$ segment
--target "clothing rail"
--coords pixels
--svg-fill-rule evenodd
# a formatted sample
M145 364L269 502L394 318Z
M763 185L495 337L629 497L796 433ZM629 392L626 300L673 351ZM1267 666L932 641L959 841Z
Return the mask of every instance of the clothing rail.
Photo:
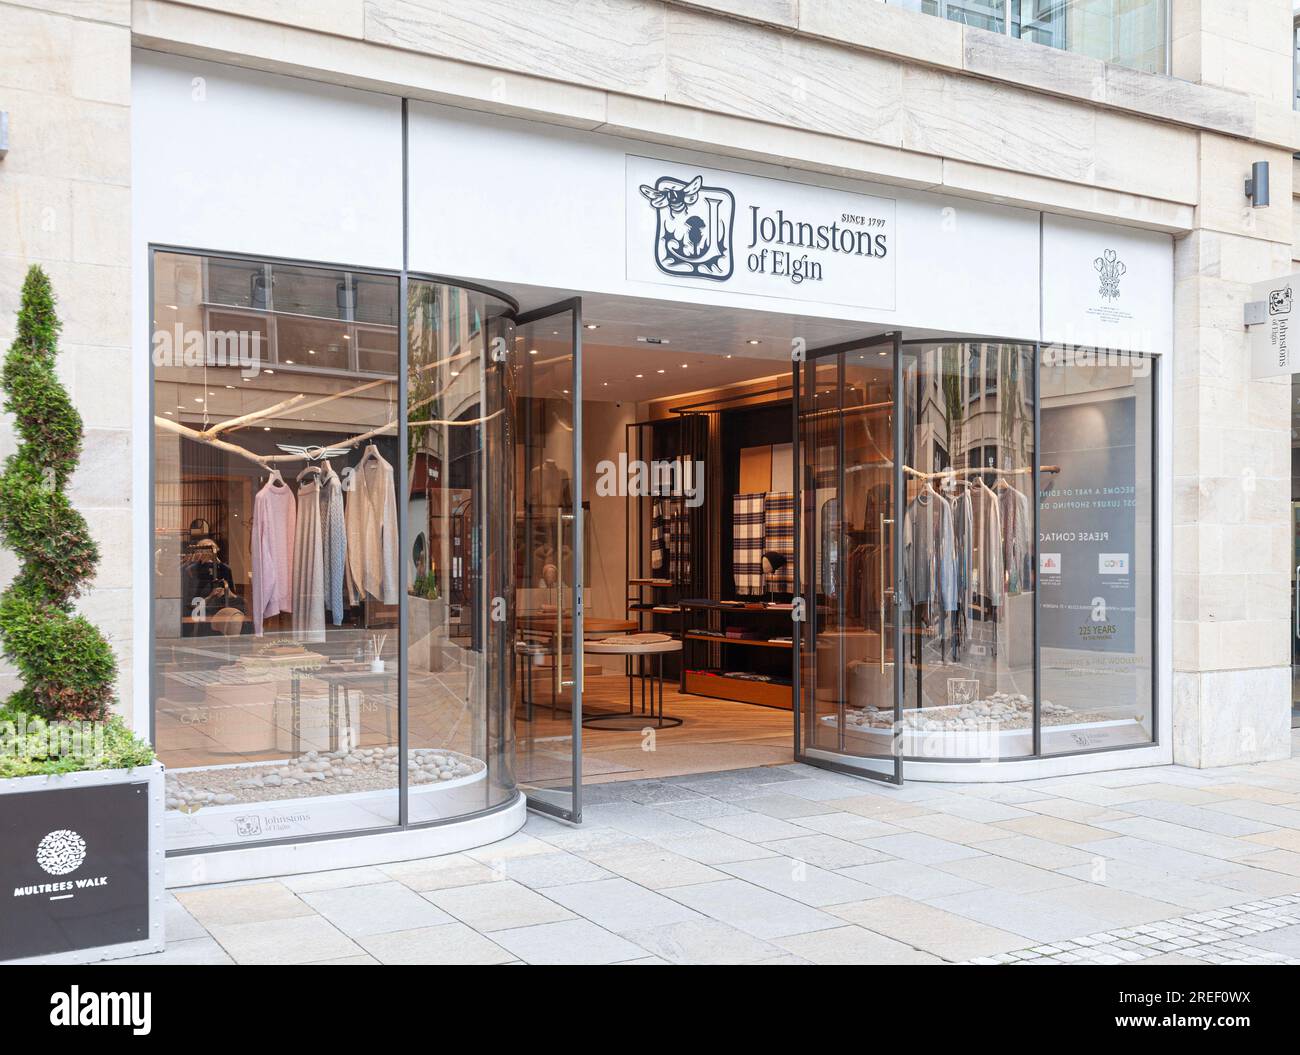
M928 480L991 474L1004 477L1029 474L1035 470L1028 466L1012 469L1002 469L994 467L979 467L951 468L927 473L904 464L903 471L915 479ZM1061 472L1060 465L1038 465L1038 472L1055 474Z

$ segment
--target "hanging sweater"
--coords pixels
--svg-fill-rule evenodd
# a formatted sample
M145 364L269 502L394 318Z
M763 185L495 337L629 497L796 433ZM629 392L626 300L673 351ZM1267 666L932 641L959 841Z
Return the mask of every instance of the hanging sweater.
M299 487L293 575L293 629L295 637L301 640L317 642L324 641L325 610L321 507L320 503L321 487L319 479L309 478Z
M344 589L346 554L346 535L342 486L339 476L327 462L321 485L320 500L323 564L323 592L326 612L331 616L334 625L341 625L344 617Z
M252 550L253 573L253 619L255 635L262 635L265 618L292 611L293 552L296 529L296 500L291 488L273 478L257 493L254 503Z
M389 605L398 603L397 535L398 528L393 469L382 457L375 454L362 461L353 474L353 489L346 498L345 515L348 591L352 603L361 603L367 595Z

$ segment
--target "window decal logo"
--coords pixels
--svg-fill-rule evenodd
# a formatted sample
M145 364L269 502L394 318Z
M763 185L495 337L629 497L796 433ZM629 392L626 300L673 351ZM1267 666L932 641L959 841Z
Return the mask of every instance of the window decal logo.
M1292 305L1292 288L1288 286L1283 289L1271 290L1268 299L1268 309L1270 315L1282 315L1290 313Z
M658 177L653 186L642 184L639 189L656 213L655 260L659 270L669 275L725 281L731 277L733 270L732 230L734 225L735 203L733 194L725 188L702 186L702 176L697 175L688 182L667 176Z
M1116 252L1112 249L1107 249L1098 257L1094 261L1094 266L1100 277L1099 293L1103 299L1108 300L1118 299L1120 295L1119 286L1120 278L1126 273L1127 267L1117 256Z
M37 847L36 856L37 863L46 873L56 876L66 875L77 870L85 860L87 849L84 839L75 831L66 829L52 831L43 837Z

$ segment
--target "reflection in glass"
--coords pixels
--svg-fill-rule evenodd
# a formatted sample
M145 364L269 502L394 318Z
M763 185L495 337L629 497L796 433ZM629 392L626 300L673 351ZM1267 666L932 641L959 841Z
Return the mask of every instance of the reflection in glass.
M1168 67L1169 0L1008 0L952 0L885 0L889 4L991 32L1016 36L1040 45L1070 51L1147 72L1164 74Z
M908 757L993 759L1031 755L1034 750L1034 592L1033 401L1034 349L1021 344L949 344L908 345L904 351L901 408L904 455L905 510L900 536L903 570L898 594L903 631L904 754Z
M167 767L166 831L169 848L197 848L389 826L399 823L399 702L404 658L409 702L408 822L417 823L468 815L505 802L514 795L509 727L511 614L492 601L511 596L510 521L499 513L512 505L510 377L489 351L510 337L504 306L483 295L429 283L410 283L407 461L399 432L399 280L394 276L161 252L154 256L154 702L157 751Z
M800 492L804 548L801 577L807 612L800 675L802 740L805 751L830 753L846 764L865 759L864 769L892 775L896 748L895 678L893 421L894 362L891 343L813 358L801 370L799 405Z
M519 326L512 349L517 401L513 456L518 486L514 502L513 547L516 562L518 638L515 648L519 672L516 729L518 777L532 804L570 818L577 806L576 756L580 749L580 707L583 654L575 616L575 588L581 580L581 547L575 527L582 520L573 475L576 466L580 405L576 399L578 351L576 336L580 321L574 308L569 307Z
M512 676L513 610L501 600L512 595L513 570L510 547L512 378L501 356L493 359L492 348L506 349L512 332L503 304L486 295L452 286L411 280L408 295L408 476L406 554L408 628L406 649L409 720L409 810L412 823L478 812L508 800L514 794L508 714Z
M377 827L398 821L397 711L399 580L397 561L398 395L395 359L384 373L360 376L348 350L350 326L340 293L351 288L352 275L335 270L161 252L154 256L154 395L153 686L157 751L167 767L166 828L169 848L191 848ZM396 277L368 277L396 295ZM393 319L385 329L390 342L398 337Z
M1090 348L1044 348L1041 367L1040 629L1043 754L1147 743L1152 739L1154 547L1153 430L1155 359Z

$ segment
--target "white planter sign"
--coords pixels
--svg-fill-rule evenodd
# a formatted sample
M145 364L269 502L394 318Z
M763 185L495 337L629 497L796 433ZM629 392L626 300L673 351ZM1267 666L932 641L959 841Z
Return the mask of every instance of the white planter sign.
M712 287L754 296L894 310L895 306L896 201L891 199L630 155L626 157L626 276L630 280L663 283L685 287Z

